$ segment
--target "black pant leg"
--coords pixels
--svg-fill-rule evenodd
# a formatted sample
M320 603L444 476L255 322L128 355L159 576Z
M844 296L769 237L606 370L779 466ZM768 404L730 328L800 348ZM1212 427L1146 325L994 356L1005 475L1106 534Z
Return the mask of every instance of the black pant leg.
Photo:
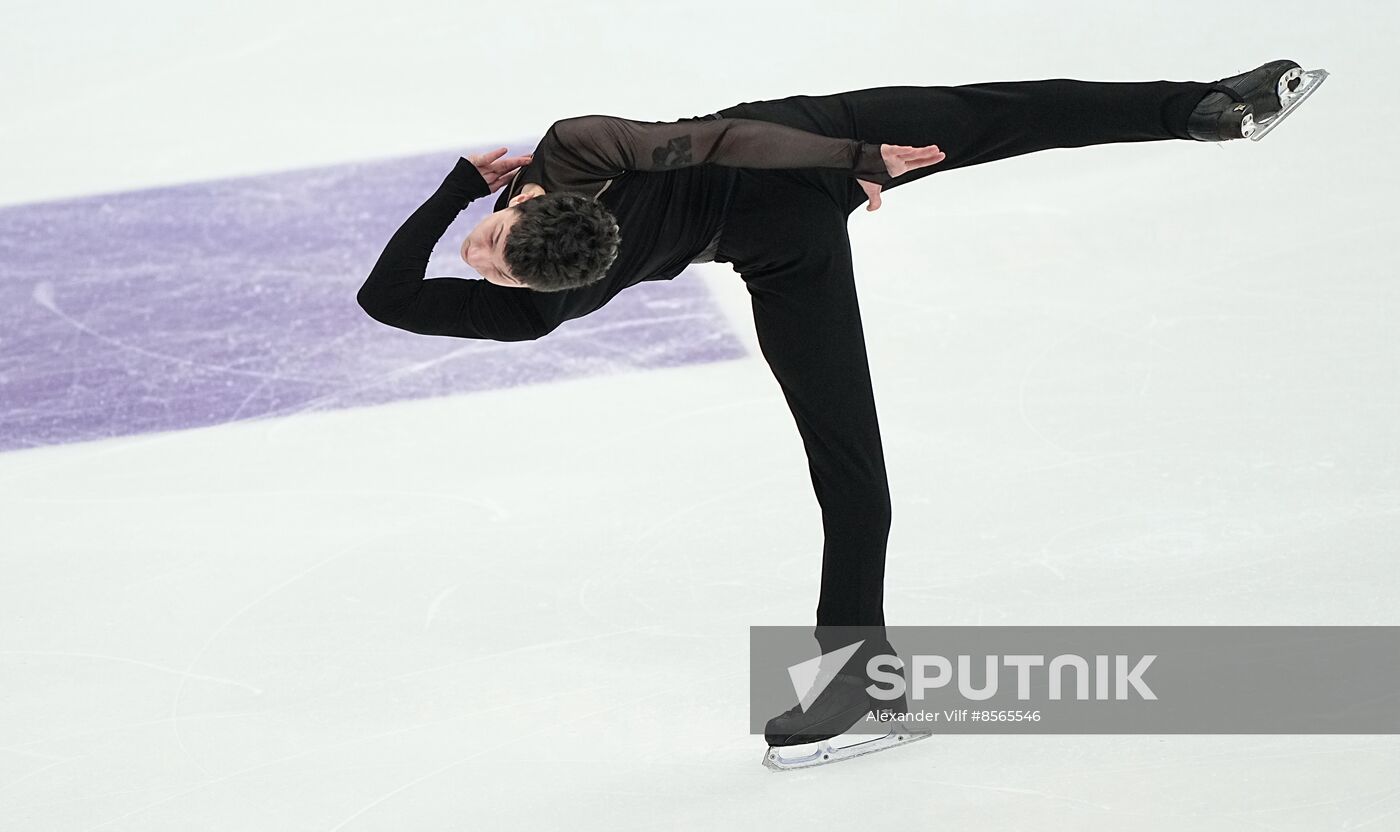
M955 86L887 86L822 95L796 95L778 99L745 102L717 111L725 117L765 120L834 137L859 139L866 142L917 146L938 145L947 157L939 164L909 172L888 182L884 191L936 173L1047 149L1084 147L1099 144L1177 139L1190 140L1185 127L1190 111L1209 91L1209 83L1184 81L1104 82L1069 79L990 82ZM831 194L850 213L867 199L854 179L837 171L788 171L792 179L805 177Z
M1209 83L1158 81L1137 82L1102 82L1062 79L1026 81L992 82L958 86L888 86L848 92L839 94L851 114L854 137L867 142L917 146L938 145L947 157L936 165L909 172L884 186L885 190L932 174L1044 150L1114 143L1190 139L1185 127L1191 109L1209 92Z
M856 289L846 215L840 206L806 184L758 170L741 179L720 249L747 284L760 349L779 385L799 431L807 455L810 478L821 512L824 534L818 626L883 625L883 587L886 546L891 524L891 499Z
M811 178L784 171L743 170L740 174L717 259L731 263L748 285L761 350L779 384L802 437L824 527L821 593L817 614L819 628L883 624L883 583L887 540L893 514L845 223L857 202L843 207L837 185L865 198L850 177ZM748 102L719 111L727 117L756 118L864 141L913 145L938 144L948 156L942 164L897 178L885 188L937 172L1055 147L1185 138L1184 120L1208 85L1189 82L1101 83L1056 79L946 87L884 87L825 96L795 96L774 101Z

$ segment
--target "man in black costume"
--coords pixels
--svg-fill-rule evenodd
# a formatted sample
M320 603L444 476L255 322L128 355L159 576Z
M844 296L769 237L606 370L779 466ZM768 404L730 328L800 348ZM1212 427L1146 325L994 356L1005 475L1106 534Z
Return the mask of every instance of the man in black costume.
M950 86L896 86L737 104L706 116L656 123L593 115L556 121L531 155L503 158L504 149L459 160L440 187L395 233L357 296L366 312L383 323L418 333L506 341L532 340L601 307L620 291L644 280L672 279L693 262L729 262L747 285L760 347L786 398L804 443L825 532L816 635L824 653L848 644L848 626L873 628L856 660L890 650L883 636L883 581L891 502L857 298L847 220L858 205L877 207L880 193L937 173L1048 149L1161 140L1216 141L1244 138L1259 124L1284 114L1301 69L1286 59L1216 82L1093 82L1059 79ZM460 253L485 279L423 278L431 250L461 209L506 185L491 214L463 242ZM836 716L795 709L769 723L769 743L780 746L830 737L851 726L866 702L828 703ZM859 687L832 685L833 697Z

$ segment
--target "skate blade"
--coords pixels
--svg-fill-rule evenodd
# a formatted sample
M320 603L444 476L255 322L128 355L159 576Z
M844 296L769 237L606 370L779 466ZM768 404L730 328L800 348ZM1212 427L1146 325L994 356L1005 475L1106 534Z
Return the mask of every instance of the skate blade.
M803 746L796 748L813 748L808 753L783 756L784 747L770 747L763 758L763 765L773 771L790 771L834 763L908 744L929 737L930 733L915 733L903 725L897 725L887 734L843 745L836 744L842 737Z
M1285 92L1280 97L1282 105L1280 111L1267 119L1254 120L1255 128L1248 138L1253 141L1258 141L1267 135L1295 109L1316 91L1330 74L1324 69L1303 71L1298 77L1300 81L1298 88L1290 93Z

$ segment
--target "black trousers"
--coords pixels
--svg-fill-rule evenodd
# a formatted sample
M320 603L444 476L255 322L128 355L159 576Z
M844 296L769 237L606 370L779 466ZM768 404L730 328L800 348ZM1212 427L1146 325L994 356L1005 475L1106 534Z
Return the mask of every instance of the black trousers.
M824 542L817 634L826 651L846 642L822 640L823 627L876 626L883 633L883 584L887 541L892 519L891 500L863 333L846 222L867 198L848 172L823 169L741 170L715 260L730 263L746 283L761 351L779 383L802 437L823 522ZM1041 150L1124 142L1189 139L1184 126L1191 110L1209 90L1207 82L1097 82L1051 79L952 86L898 86L743 103L718 111L720 117L766 120L831 136L910 146L938 145L947 156L941 163L904 174L884 186L886 191L927 176Z

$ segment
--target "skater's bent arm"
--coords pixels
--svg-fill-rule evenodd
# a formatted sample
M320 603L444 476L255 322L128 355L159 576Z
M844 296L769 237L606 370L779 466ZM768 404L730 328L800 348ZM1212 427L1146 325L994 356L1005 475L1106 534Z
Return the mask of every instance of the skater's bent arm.
M437 190L395 231L357 295L357 301L367 314L384 324L415 333L508 341L534 340L550 331L529 297L530 292L493 284L485 280L450 277L425 278L430 253L459 213L473 200L491 193L476 166L461 157Z
M543 165L542 175L566 187L613 177L625 171L661 171L706 164L744 168L827 168L849 171L853 176L883 185L891 179L878 144L828 136L762 120L731 118L669 122L645 122L603 115L587 115L555 122L541 141L533 163Z

